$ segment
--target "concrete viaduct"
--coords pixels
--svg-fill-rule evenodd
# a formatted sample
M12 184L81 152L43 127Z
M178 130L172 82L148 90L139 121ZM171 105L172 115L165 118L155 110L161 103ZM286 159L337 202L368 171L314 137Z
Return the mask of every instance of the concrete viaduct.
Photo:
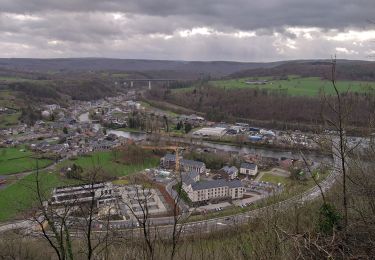
M148 83L148 87L150 90L152 86L152 82L166 82L168 85L168 87L170 82L186 81L186 79L182 79L160 78L154 78L152 79L127 79L122 82L128 84L130 83L130 87L133 87L135 81L136 82L146 82Z

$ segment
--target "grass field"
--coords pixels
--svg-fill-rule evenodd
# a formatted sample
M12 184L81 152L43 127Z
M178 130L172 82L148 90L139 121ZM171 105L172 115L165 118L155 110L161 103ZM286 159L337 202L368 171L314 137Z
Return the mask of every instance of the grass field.
M309 77L303 78L295 76L289 76L289 80L271 80L267 83L263 85L253 85L244 83L249 80L254 80L254 78L244 78L227 80L211 81L210 84L215 86L228 89L245 88L252 88L265 89L279 92L294 96L316 96L323 91L325 93L329 95L334 94L334 90L330 82L326 80L322 80L317 77ZM347 81L338 81L337 85L340 92L345 92L349 89L350 92L355 92L360 93L371 92L375 91L375 82ZM265 78L257 78L258 80L263 79L268 79L264 77Z
M37 201L36 190L36 174L31 174L1 190L0 191L0 221L4 221L13 219L17 215L24 211L33 207ZM75 180L67 180L62 178L58 175L51 173L40 173L40 178L41 189L47 198L54 187L76 184L79 183Z
M260 179L261 181L270 182L276 184L281 183L285 185L287 185L291 183L291 179L287 177L280 176L274 175L270 173L264 173L261 179Z
M124 176L138 172L147 168L155 167L159 165L159 158L146 158L145 163L141 164L133 164L129 165L115 162L113 153L110 151L105 151L101 152L97 152L87 156L81 156L75 160L71 160L63 162L63 165L68 165L74 163L80 166L85 170L89 170L94 168L99 167L106 171L110 174L114 176Z
M7 114L1 114L0 117L0 129L8 128L11 126L17 125L19 122L19 117L21 116L21 112L15 112L17 113Z
M33 152L26 150L22 147L18 147L16 148L0 148L0 175L4 175L17 173L24 172L36 169L36 161L33 157ZM43 168L52 163L52 161L47 159L38 159L39 167Z
M112 73L111 76L115 78L120 78L121 79L125 78L125 79L129 77L129 74L125 73Z
M19 77L5 76L0 76L0 82L8 83L23 82L27 82L38 83L43 84L51 82L51 80L44 80L32 79Z

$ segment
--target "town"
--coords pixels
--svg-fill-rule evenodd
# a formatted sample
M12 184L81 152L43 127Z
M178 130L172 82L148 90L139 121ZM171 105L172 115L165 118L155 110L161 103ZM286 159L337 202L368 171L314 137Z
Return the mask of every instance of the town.
M141 213L141 208L147 205L151 216L156 219L161 217L170 216L175 198L180 197L178 208L190 216L204 215L236 208L240 211L251 207L257 202L266 200L270 196L299 192L311 186L311 174L320 173L320 179L325 177L325 163L329 162L329 158L319 152L318 145L319 137L311 133L303 133L299 131L284 131L260 128L244 123L211 122L198 115L181 115L155 108L143 101L137 101L135 90L128 93L95 101L73 101L69 107L62 107L56 104L46 104L40 108L42 118L31 127L21 124L15 127L1 130L3 151L9 148L32 152L36 161L49 161L40 170L45 169L64 178L85 180L84 176L95 168L95 159L86 156L108 156L108 160L94 186L78 184L71 186L56 187L46 203L52 207L73 206L88 202L93 193L99 221L107 213L115 220L124 221L118 227L138 226L137 215ZM133 158L135 156L156 157L151 164L139 163L139 169L130 174L113 169L112 165L126 164L123 157ZM11 175L2 175L1 185L5 187L15 181ZM142 155L135 155L128 147L135 147ZM306 158L301 156L299 151L306 151ZM141 205L134 205L138 199L143 201ZM139 177L136 181L132 180L134 176Z

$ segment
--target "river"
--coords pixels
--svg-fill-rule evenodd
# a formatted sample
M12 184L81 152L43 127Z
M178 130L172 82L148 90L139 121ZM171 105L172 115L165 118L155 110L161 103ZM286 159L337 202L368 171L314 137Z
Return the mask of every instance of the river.
M250 146L241 147L232 145L213 143L204 141L198 143L202 145L202 146L228 152L235 152L243 154L256 154L265 157L279 158L283 157L297 159L302 159L300 152L296 151L278 150L270 148L248 147ZM116 135L137 141L143 140L147 138L147 133L139 133L127 132L115 130L109 130L108 132ZM304 157L309 160L317 162L326 161L331 161L331 158L313 151L304 152ZM90 122L89 116L88 112L79 115L79 122ZM179 142L184 139L178 138L171 138L172 141ZM94 128L98 128L101 126L98 124L94 124ZM184 141L186 142L186 138Z
M147 135L143 133L139 133L129 132L114 130L108 130L107 133L110 134L114 134L114 135L123 137L137 141L143 140L146 139ZM91 120L89 118L89 112L87 112L82 114L78 117L78 121L83 123L86 122L91 122ZM101 125L99 124L93 124L93 128L98 131L100 129Z

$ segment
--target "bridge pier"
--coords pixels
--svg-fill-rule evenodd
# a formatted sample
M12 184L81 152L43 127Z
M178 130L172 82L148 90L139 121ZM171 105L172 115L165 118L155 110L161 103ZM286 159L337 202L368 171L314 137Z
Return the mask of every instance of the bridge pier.
M133 81L130 82L131 86L132 88L133 86Z
M151 81L148 81L148 89L151 90Z

